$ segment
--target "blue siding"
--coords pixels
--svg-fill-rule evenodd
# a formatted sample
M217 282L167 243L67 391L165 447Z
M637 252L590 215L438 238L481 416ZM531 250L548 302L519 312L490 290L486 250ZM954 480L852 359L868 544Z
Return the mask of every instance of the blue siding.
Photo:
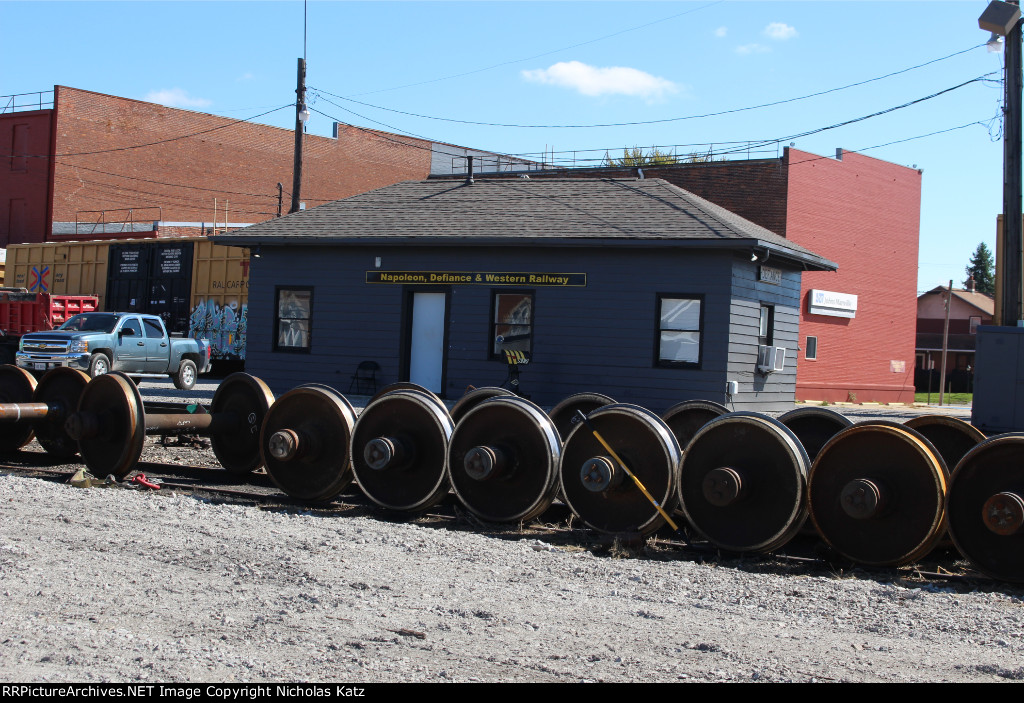
M737 410L785 410L791 408L795 395L796 369L799 314L800 272L783 269L781 285L758 281L758 264L738 259L733 264L733 290L730 318L732 343L728 355L728 377L739 383L739 391L728 407ZM786 348L785 370L766 375L756 372L760 310L762 303L774 306L773 346Z
M701 398L725 402L725 380L738 380L742 391L734 400L738 409L775 407L783 398L793 401L795 368L788 357L786 371L769 377L759 388L753 372L756 361L758 309L762 300L776 304L776 346L786 346L795 360L800 274L787 272L780 287L756 282L756 268L726 252L686 249L617 248L569 249L547 248L389 248L263 247L262 258L251 260L247 369L268 382L276 394L305 382L325 383L345 392L358 362L371 358L381 364L383 384L403 379L404 304L408 290L446 290L450 291L445 396L457 399L468 386L498 385L507 377L504 361L489 358L492 290L532 290L534 294L533 362L522 368L521 389L543 406L551 406L572 393L588 391L606 393L619 401L641 404L657 412L684 400ZM655 366L658 321L656 305L658 293L704 295L701 369L665 368ZM378 255L385 271L514 271L588 274L586 288L457 286L409 286L365 283L365 272L372 271ZM313 286L314 302L311 353L273 352L274 292L277 286Z

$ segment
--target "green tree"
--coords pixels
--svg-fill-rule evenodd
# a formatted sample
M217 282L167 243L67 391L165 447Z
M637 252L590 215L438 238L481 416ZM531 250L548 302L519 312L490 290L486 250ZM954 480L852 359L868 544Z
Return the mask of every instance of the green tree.
M682 155L667 151L663 151L653 146L649 152L645 152L643 148L637 146L632 148L623 148L623 157L619 158L612 157L606 152L603 165L615 167L637 167L709 162L715 160L710 150L705 154L692 154Z
M965 270L969 278L973 276L977 291L991 296L995 294L995 282L993 256L991 251L983 241L978 245ZM964 286L968 285L966 280Z

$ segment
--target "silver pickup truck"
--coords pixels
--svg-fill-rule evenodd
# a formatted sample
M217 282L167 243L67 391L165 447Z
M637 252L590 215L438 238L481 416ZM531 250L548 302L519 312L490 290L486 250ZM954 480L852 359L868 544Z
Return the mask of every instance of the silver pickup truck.
M42 372L58 366L67 366L88 372L93 377L112 371L121 371L136 377L170 376L178 389L191 390L199 374L209 370L211 355L209 341L186 338L170 338L160 317L130 313L112 313L92 312L72 316L57 330L27 334L22 337L16 357L17 366L33 371Z

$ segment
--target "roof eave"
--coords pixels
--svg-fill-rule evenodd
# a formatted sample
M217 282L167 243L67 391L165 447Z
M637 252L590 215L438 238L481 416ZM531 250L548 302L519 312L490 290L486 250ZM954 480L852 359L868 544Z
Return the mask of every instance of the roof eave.
M362 236L346 237L278 235L247 236L243 233L227 235L216 235L208 238L215 244L252 248L263 246L303 246L448 247L578 247L587 246L641 248L675 248L749 250L756 248L765 249L774 257L807 270L830 271L839 268L836 263L809 253L791 250L761 239L696 239L656 238L534 237L514 236L510 237L480 236L476 237L428 236Z

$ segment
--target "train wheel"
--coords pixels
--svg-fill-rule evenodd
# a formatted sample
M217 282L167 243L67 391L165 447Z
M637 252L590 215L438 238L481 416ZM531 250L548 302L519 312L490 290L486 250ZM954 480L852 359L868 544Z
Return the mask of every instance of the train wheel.
M586 425L580 423L568 435L563 447L559 473L563 494L570 509L590 527L603 532L651 534L664 524L664 516L639 489ZM673 512L677 501L676 485L678 480L681 454L678 443L668 426L654 413L639 406L627 404L610 404L597 409L588 414L589 422L645 487L666 513Z
M986 439L985 435L973 425L957 418L938 415L923 415L906 421L905 426L917 431L930 441L943 458L947 468L951 471L956 467L969 450Z
M351 460L357 483L363 492L378 505L390 509L407 512L421 511L435 505L448 493L449 483L445 468L446 451L455 426L445 407L433 395L410 389L398 389L387 393L370 402L358 416L352 435Z
M947 499L947 507L950 536L960 552L984 572L997 579L1020 583L1024 582L1024 475L1024 433L1008 433L990 438L977 445L965 455L952 474Z
M514 396L515 394L501 387L483 387L472 390L466 393L455 403L450 412L452 420L456 424L473 408L486 400L495 397L505 397Z
M224 379L218 386L210 405L210 414L216 415L231 416L233 427L209 432L212 450L224 469L234 474L249 474L264 464L260 437L263 424L274 401L273 393L263 381L247 373L235 373Z
M898 566L914 562L929 553L945 530L944 504L947 480L944 462L931 445L914 431L896 424L859 423L839 432L822 449L812 467L808 487L810 516L821 537L838 552L855 562L877 566Z
M765 552L781 547L798 532L806 517L805 501L806 481L810 463L801 444L793 432L775 419L755 413L739 412L722 416L709 422L697 432L684 453L679 484L681 509L691 525L711 542L724 549L740 552Z
M673 432L684 454L688 444L702 427L716 418L729 413L729 409L718 403L706 400L691 400L674 405L662 413L661 417Z
M795 434L802 444L808 456L809 460L813 463L821 449L836 433L854 424L851 420L836 411L821 407L809 406L795 409L779 416L778 420Z
M559 434L561 441L564 442L579 421L576 413L579 409L586 415L601 407L615 403L613 399L606 395L598 393L577 393L566 398L552 408L549 416Z
M32 402L37 383L31 373L19 367L11 365L1 365L0 370L0 403L9 403L16 404ZM18 422L3 422L0 426L0 453L8 453L16 451L32 440L34 431L32 422Z
M69 458L78 453L78 443L69 436L65 428L65 423L70 414L77 410L80 397L90 380L89 374L67 367L53 369L43 376L33 394L33 402L42 403L59 407L61 411L48 415L47 419L35 422L35 434L41 446L51 455L61 458Z
M453 489L466 508L482 519L495 522L512 522L529 520L541 514L552 503L558 483L558 466L561 444L558 434L547 415L532 402L516 396L490 398L466 413L456 426L448 450L448 466Z
M353 477L349 457L349 446L356 415L350 404L341 393L327 386L311 384L298 387L284 394L274 402L265 416L259 436L263 458L268 473L276 485L288 495L304 500L323 501L332 499L348 486Z
M76 414L94 418L95 426L84 436L78 429L68 432L73 436L79 436L78 445L83 461L95 476L106 476L111 474L120 479L130 473L141 457L146 435L144 406L141 394L128 377L118 372L111 372L91 379L81 394ZM73 415L70 424L75 424Z

